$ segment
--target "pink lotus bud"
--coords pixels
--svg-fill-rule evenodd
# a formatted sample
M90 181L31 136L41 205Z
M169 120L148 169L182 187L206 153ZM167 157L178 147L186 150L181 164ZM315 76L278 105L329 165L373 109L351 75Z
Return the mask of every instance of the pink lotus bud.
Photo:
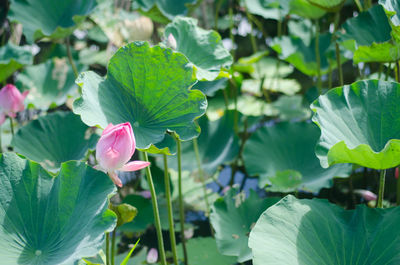
M0 91L0 107L1 111L0 124L5 121L5 116L3 115L7 115L11 117L15 117L17 112L24 110L24 101L29 91L25 91L21 94L19 90L13 85L11 84L7 84L7 85L3 87Z
M152 264L157 262L158 258L158 253L157 249L153 248L151 248L148 253L146 259L147 263Z
M370 191L362 189L356 189L358 190L354 190L354 194L355 193L359 195L365 199L367 201L372 201L377 199L377 195Z
M134 153L136 146L133 131L129 122L113 126L111 122L104 130L96 146L96 158L99 164L98 168L107 172L113 181L117 186L122 187L122 183L115 170L126 171L135 171L146 167L151 163L143 161L134 161L128 162Z
M172 49L176 49L177 48L177 44L176 40L172 34L170 33L168 37L168 46L172 48Z

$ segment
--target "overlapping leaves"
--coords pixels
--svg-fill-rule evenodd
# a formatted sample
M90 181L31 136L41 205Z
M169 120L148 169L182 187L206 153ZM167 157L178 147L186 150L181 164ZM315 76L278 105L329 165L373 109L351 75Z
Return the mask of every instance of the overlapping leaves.
M365 80L331 90L326 94L320 97L310 106L315 113L313 120L321 129L321 137L315 150L323 168L338 163L352 163L375 169L385 169L394 167L400 164L400 107L398 103L400 99L400 83L372 80Z
M115 225L116 219L115 214L108 209L107 196L115 190L115 186L107 175L99 171L94 170L83 163L71 161L63 164L59 173L55 176L48 173L37 163L22 159L15 154L5 153L0 156L0 235L2 239L0 243L0 254L3 264L41 264L45 265L60 264L73 264L83 257L88 256L94 256L101 248L104 238L104 232L112 230Z
M254 265L282 265L291 264L295 265L314 264L322 265L341 264L350 264L359 265L363 264L378 265L383 264L394 265L400 263L400 244L397 239L400 235L396 225L400 220L400 208L380 209L369 208L364 205L358 207L354 210L345 210L324 200L315 199L311 200L299 200L289 195L273 206L267 209L261 216L250 234L249 245L252 250Z
M204 114L207 104L205 96L199 91L189 89L193 85L192 76L192 67L188 65L188 61L182 54L175 52L168 48L163 48L159 46L150 47L146 42L134 42L119 49L111 59L109 64L107 78L103 78L92 72L83 72L76 82L82 87L82 97L74 101L74 112L80 115L83 121L90 126L98 125L104 128L110 123L116 124L126 122L131 122L135 135L137 147L141 149L148 148L152 144L162 141L167 130L176 132L182 140L189 140L198 135L200 130L193 120Z

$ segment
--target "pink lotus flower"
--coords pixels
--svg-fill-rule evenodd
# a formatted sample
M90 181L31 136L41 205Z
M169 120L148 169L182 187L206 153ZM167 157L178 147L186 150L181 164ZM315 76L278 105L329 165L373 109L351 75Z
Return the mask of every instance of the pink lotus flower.
M21 94L19 90L13 85L11 84L7 84L7 85L3 87L0 91L0 125L5 122L6 116L6 115L10 117L16 117L16 113L25 109L24 103L23 103L29 91L25 91Z
M135 151L136 145L132 128L129 122L120 124L114 126L110 123L104 130L96 146L96 158L99 164L96 168L107 172L113 181L117 186L122 187L122 183L115 170L124 171L135 171L147 167L151 163L143 161L129 161Z

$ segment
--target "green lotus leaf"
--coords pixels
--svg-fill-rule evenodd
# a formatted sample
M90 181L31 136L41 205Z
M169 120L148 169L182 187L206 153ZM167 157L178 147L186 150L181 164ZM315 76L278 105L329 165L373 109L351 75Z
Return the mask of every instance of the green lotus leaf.
M30 91L25 101L26 102L33 105L37 108L46 109L64 104L69 96L77 95L77 87L75 83L75 76L73 71L65 57L62 59L54 58L43 63L25 68L17 77L17 87ZM78 63L78 71L81 72L85 67Z
M193 89L195 89L199 90L205 94L206 95L211 97L214 96L217 91L224 89L227 87L228 79L226 78L222 78L212 81L200 81L196 83L193 87Z
M273 108L277 110L279 118L284 121L296 119L300 120L304 120L309 118L311 114L311 112L308 107L305 106L303 102L303 98L301 95L297 95L289 96L283 95L278 98L278 100L272 103Z
M82 96L74 102L74 112L80 115L85 124L92 126L98 125L104 129L109 123L117 124L130 121L135 134L137 149L147 149L151 145L162 141L167 130L176 132L182 140L189 140L199 135L200 129L193 120L204 114L207 106L206 96L199 91L188 89L193 85L192 76L192 68L188 65L188 61L182 54L175 52L168 48L163 48L159 46L149 47L149 43L141 42L133 42L119 49L110 60L106 79L92 72L83 72L77 80L78 85L82 87Z
M290 36L285 36L273 39L271 46L280 56L280 58L290 63L300 71L307 75L315 76L318 74L318 70L315 53L315 38L312 39L310 45L306 45L301 38ZM321 63L321 74L327 74L330 68L335 69L338 67L335 59L335 52L332 52L331 47L331 41L332 35L328 33L320 35L319 40L319 47ZM347 60L341 52L341 62L343 63Z
M215 231L215 237L218 249L223 254L229 256L234 256L238 257L238 262L242 263L252 258L252 254L250 249L248 246L248 238L250 231L262 213L269 207L279 201L279 198L267 198L261 199L255 191L251 190L248 198L246 199L244 193L238 193L237 189L234 188L229 190L223 198L216 200L211 208L210 221Z
M203 170L207 175L212 176L220 165L232 161L237 155L239 151L239 140L234 131L234 125L235 111L231 110L232 111L226 111L220 119L215 121L209 121L206 115L199 119L199 124L201 128L201 135L197 138L200 158ZM182 169L197 173L198 166L194 150L193 142L182 142ZM175 156L170 158L170 162L169 163L171 168L177 168L177 158Z
M116 222L116 215L108 209L108 196L115 191L115 186L107 175L100 171L95 170L80 162L72 161L63 164L59 173L55 176L47 172L37 163L25 160L12 153L5 153L0 156L0 177L1 181L0 192L1 209L0 214L0 254L3 264L76 264L81 257L97 255L104 241L104 231L111 232Z
M175 155L177 151L177 147L176 142L173 136L166 134L164 138L161 142L154 144L152 144L147 150L146 148L146 152L153 154L160 154L171 155Z
M366 11L361 13L356 17L347 20L343 25L343 31L339 34L341 41L355 40L356 48L354 55L354 63L365 62L392 62L400 59L400 43L393 42L392 35L392 29L388 19L382 6L376 5Z
M345 0L307 0L308 2L329 12L336 12L340 10L342 6L345 2Z
M211 81L217 78L220 74L222 68L229 68L233 62L233 58L227 49L225 49L222 43L220 35L216 32L211 30L205 30L197 26L197 20L192 18L182 17L177 17L165 28L165 32L164 34L167 39L170 34L176 39L176 50L184 54L194 66L197 80L204 80Z
M285 0L281 1L275 0L244 0L244 4L247 9L250 13L264 17L265 19L269 19L282 20L289 12L289 4L290 0Z
M299 200L289 195L263 213L250 233L249 246L253 252L253 265L295 265L316 264L321 265L346 264L359 265L363 264L374 265L394 265L400 263L400 243L396 240L400 235L397 225L400 220L400 207L385 209L369 208L364 205L358 207L354 210L346 210L325 200L317 199L310 200L306 199Z
M60 167L61 163L71 160L79 160L84 158L88 150L94 148L99 136L90 131L90 128L83 123L78 116L70 112L53 112L53 113L42 116L35 120L20 128L14 136L12 140L11 144L16 152L21 154L32 160L39 162L46 168L51 169L55 169Z
M400 4L398 1L394 0L379 0L379 4L383 6L389 19L390 24L392 28L392 35L394 39L397 43L400 43Z
M252 65L254 69L250 74L254 79L273 78L282 78L287 76L293 72L293 66L281 61L280 62L276 59L272 57L265 57L258 60L259 61L253 63Z
M14 45L10 42L0 48L0 82L4 81L9 77L16 71L21 68L25 65L31 65L33 62L33 56L31 52L27 49L23 47Z
M325 15L326 14L325 10L311 4L310 4L308 0L290 0L290 13L293 14L300 16L304 18L313 19L318 19Z
M260 175L259 185L262 187L267 184L272 185L277 182L275 177L282 176L286 179L288 178L287 173L292 173L291 182L286 182L288 186L284 187L279 186L274 188L281 188L282 192L286 192L289 188L294 186L293 190L302 189L314 192L318 191L322 188L331 186L333 177L347 177L351 170L351 165L340 165L327 169L322 168L315 154L314 149L320 135L318 127L311 123L302 122L298 123L289 123L283 122L270 127L264 127L259 129L250 137L246 143L243 154L244 160L248 174L253 175ZM298 183L299 173L301 176L302 181L301 185L292 185Z
M97 4L96 0L77 1L73 0L58 1L48 0L13 0L10 5L10 9L8 15L11 21L17 21L23 25L23 32L29 43L31 43L43 37L56 38L62 38L71 34L75 28L77 24L84 20L85 15L89 14L94 9Z
M317 99L311 106L314 112L313 121L321 128L321 137L315 150L323 168L338 163L351 163L375 169L385 169L394 167L400 164L400 107L398 103L400 95L400 83L372 80L363 80L331 90Z
M188 5L193 4L197 1L195 0L138 0L133 2L133 9L140 9L143 13L151 18L156 21L161 23L165 23L169 20L173 20L175 16L182 15L186 15L188 11Z
M236 264L234 257L225 256L219 253L216 246L215 239L211 237L197 237L187 241L186 246L188 254L189 260L189 264L194 265L214 264L223 265L231 265ZM182 245L178 243L177 247L178 253L178 257L183 260L183 254Z
M300 91L301 87L299 83L294 79L290 79L276 78L270 77L272 78L265 78L264 80L250 79L243 80L241 89L246 92L248 92L254 95L260 96L264 95L260 88L262 82L262 89L265 90L282 93L286 95L293 95Z

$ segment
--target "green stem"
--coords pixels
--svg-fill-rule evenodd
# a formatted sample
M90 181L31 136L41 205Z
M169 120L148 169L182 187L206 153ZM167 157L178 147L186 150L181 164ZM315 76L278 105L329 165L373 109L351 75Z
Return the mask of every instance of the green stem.
M73 70L75 77L76 78L77 78L79 73L78 72L77 68L73 60L71 51L70 46L70 41L68 36L66 39L66 42L67 54L69 62Z
M13 136L14 134L14 128L13 121L12 117L9 117L11 132Z
M315 49L317 68L317 87L320 95L321 93L322 95L322 88L321 69L321 63L319 47L319 23L318 18L315 22L315 28L316 32L315 37Z
M398 60L396 63L397 68L396 66L397 70L396 73L396 82L400 82L399 80L400 76L400 64Z
M390 77L391 67L391 63L389 63L386 73L385 77L385 81L388 81L389 75Z
M238 113L238 104L237 106L238 100L238 90L236 85L235 80L234 80L230 78L229 81L231 85L230 88L231 86L233 94L234 102L234 111L235 109L234 118L234 130L237 135L238 133L238 122L239 117L237 113Z
M377 207L379 208L383 208L384 191L385 185L385 181L386 169L382 169L380 173L380 180L379 189L378 198Z
M178 180L179 200L179 208L180 218L181 238L182 246L184 257L184 265L188 265L188 256L186 246L186 240L184 234L185 229L184 226L185 221L184 204L183 199L182 182L182 178L181 157L181 143L180 139L176 137L177 145L178 166Z
M161 225L158 207L156 194L153 181L151 172L150 167L145 167L147 179L151 194L152 205L156 231L158 240L158 244L161 262L162 265L166 265L166 257L164 247L163 237L162 234ZM149 162L147 152L144 152L144 155L145 161Z
M214 21L214 30L217 31L218 31L218 25L219 11L221 6L223 2L222 0L218 0L216 4L215 10Z
M110 265L110 243L109 232L106 232L106 265Z
M233 33L234 22L233 19L233 12L232 1L229 1L229 12L228 10L229 18L229 35L233 46L235 43ZM235 58L235 48L233 47L231 51L232 57Z
M341 87L342 86L344 85L343 73L342 69L340 53L340 49L339 44L336 38L335 39L335 51L337 64L339 79ZM336 32L339 28L340 18L340 10L338 10L335 14L334 29L335 34Z
M176 241L174 227L174 223L172 205L170 186L170 179L168 173L168 168L167 155L163 154L164 162L164 179L166 198L167 202L168 216L169 226L170 240L173 257L174 263L176 265L178 265L178 259L176 245Z
M359 0L355 0L355 2L360 12L363 12L363 8L360 1Z
M206 216L209 217L210 211L210 204L208 198L207 190L205 182L204 172L202 168L202 165L199 152L198 143L197 138L194 138L193 141L193 145L197 163L198 167L199 177L202 185L204 196L205 203L206 209ZM210 222L210 229L212 236L214 232Z
M248 11L246 7L245 11L247 19L250 24L251 28L250 33L250 38L253 51L253 53L256 53L258 51L257 46L256 38L255 37L253 33L253 24Z
M399 82L399 73L398 75L399 72L398 65L399 64L395 63L395 78L396 82Z
M115 251L116 235L116 230L115 228L112 232L112 236L111 239L112 237L111 248L111 265L115 265Z
M330 90L332 87L332 80L333 72L331 63L329 63L329 67L328 82L328 89Z

